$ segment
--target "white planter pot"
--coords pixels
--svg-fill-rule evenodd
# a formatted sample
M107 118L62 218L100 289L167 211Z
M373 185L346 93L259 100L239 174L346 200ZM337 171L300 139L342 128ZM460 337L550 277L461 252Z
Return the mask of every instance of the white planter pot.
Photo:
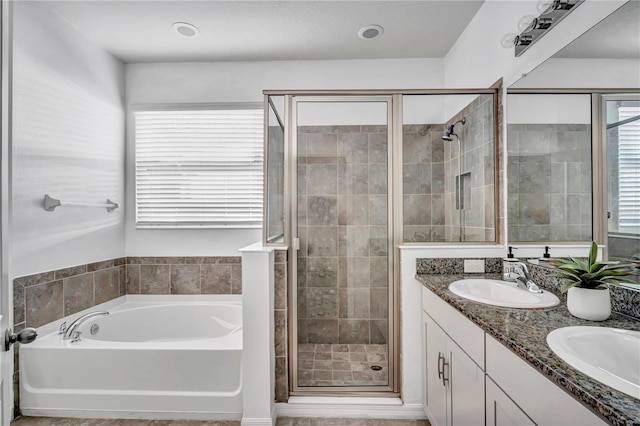
M567 306L570 313L579 318L594 321L603 321L609 318L611 314L611 305L610 292L609 288L603 289L589 289L577 287L573 287L568 290L567 299Z

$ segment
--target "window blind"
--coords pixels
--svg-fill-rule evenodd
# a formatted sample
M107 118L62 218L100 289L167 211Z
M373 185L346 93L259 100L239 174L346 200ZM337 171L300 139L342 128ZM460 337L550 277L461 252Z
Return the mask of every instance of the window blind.
M177 228L202 227L260 227L262 220L263 198L263 111L259 109L210 109L212 110L135 111L136 224L138 228L151 227Z
M619 173L619 227L640 227L640 121L637 120L623 125L618 128L618 151ZM640 107L624 107L620 106L618 111L620 121L636 116L640 114Z

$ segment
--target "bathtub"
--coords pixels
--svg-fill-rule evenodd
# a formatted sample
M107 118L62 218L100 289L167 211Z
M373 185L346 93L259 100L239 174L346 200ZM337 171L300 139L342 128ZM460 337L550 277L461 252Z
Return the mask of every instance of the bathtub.
M238 420L242 417L241 372L242 350L242 311L241 296L127 295L39 328L39 336L35 342L20 347L19 356L20 378L20 406L23 414L29 416L68 416L77 417ZM110 315L93 317L80 325L81 341L63 340L58 330L63 321L70 323L83 314L98 310L110 311Z

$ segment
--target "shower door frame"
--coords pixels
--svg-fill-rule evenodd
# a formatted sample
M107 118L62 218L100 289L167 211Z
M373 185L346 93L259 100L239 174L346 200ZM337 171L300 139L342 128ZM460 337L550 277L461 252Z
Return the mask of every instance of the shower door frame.
M401 127L401 95L395 94L378 94L374 93L362 94L334 94L311 93L307 94L290 94L285 96L286 131L285 136L285 156L289 164L287 168L286 209L288 213L289 223L285 225L288 232L289 252L288 262L289 290L289 331L289 360L290 396L310 395L337 396L342 394L369 396L399 396L399 308L396 303L399 299L399 269L396 264L399 258L394 247L398 247L398 218L402 218L402 212L397 209L394 216L394 204L402 206L401 191L396 190L402 182ZM297 266L299 242L297 234L297 171L298 103L323 103L321 102L370 103L386 103L387 135L387 219L388 311L387 345L388 349L388 385L346 386L316 386L302 387L298 385L298 357ZM399 196L400 203L396 204ZM395 163L400 162L400 167Z

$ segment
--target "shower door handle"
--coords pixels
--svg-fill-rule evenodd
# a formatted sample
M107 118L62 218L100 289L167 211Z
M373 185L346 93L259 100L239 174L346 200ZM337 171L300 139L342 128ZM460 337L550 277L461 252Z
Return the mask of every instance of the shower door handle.
M294 237L293 240L293 249L297 251L298 250L300 250L300 239L296 237Z

